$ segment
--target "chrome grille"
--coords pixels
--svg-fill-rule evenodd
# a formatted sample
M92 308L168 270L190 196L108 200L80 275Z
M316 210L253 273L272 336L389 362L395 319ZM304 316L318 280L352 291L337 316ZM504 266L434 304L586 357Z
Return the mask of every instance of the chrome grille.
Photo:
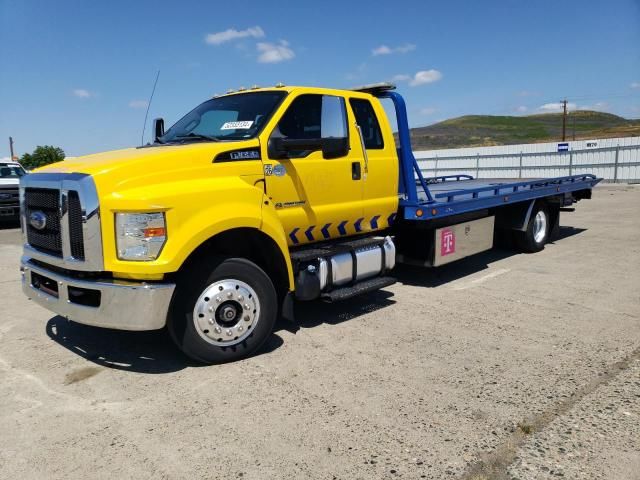
M21 177L20 190L21 218L25 243L24 252L27 257L52 265L72 270L89 271L98 272L104 270L99 206L95 184L91 175L76 173L35 173ZM36 226L38 217L46 216L45 228L37 229L30 223L30 216L35 212L39 212L33 217Z
M83 234L82 227L82 210L79 197L78 192L74 191L68 191L68 211L69 235L71 254L76 259L81 260L85 259Z
M27 241L32 247L49 254L62 257L62 247L60 215L60 198L59 191L54 189L27 188L25 191L25 204ZM46 223L44 228L40 230L36 229L30 224L29 219L34 212L42 212L46 217Z

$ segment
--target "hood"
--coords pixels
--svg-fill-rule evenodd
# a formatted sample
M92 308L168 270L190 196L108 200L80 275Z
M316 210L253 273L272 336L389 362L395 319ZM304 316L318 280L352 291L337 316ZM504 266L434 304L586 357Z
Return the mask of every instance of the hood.
M123 149L78 157L60 162L38 169L33 173L84 173L93 176L98 184L108 186L109 190L114 191L124 188L130 188L176 180L215 175L225 163L213 163L216 156L224 152L260 147L257 138L246 141L212 143L206 142L181 145L170 145ZM256 173L262 173L262 166L256 162L238 162L246 164L255 164Z
M186 154L199 156L214 153L210 148L202 148L204 144L198 145L167 146L155 147L130 148L104 152L77 157L40 168L35 171L49 173L55 172L68 173L84 173L96 176L107 174L122 169L138 168L144 166L164 168L171 161Z

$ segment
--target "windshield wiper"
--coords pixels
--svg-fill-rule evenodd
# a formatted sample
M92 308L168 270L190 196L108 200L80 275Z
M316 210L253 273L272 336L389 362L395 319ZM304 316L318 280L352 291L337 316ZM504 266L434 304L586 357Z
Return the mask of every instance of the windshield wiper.
M217 138L212 136L190 132L189 134L183 135L178 135L173 138L178 139L199 139L211 141L215 142L219 142L221 140Z

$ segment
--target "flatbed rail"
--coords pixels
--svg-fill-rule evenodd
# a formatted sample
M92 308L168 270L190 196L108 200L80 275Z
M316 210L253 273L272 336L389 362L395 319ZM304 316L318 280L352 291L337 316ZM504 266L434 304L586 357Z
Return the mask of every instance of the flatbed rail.
M458 197L469 196L473 199L480 198L481 193L490 193L497 196L503 194L516 193L520 191L532 190L549 186L557 186L572 183L597 180L595 176L591 174L582 174L562 177L558 177L513 183L504 183L493 186L482 187L473 189L462 189L434 195L436 199L445 198L447 202L452 202Z
M438 187L443 187L458 183L454 180L437 182L432 183L432 190L429 195L419 195L418 201L401 200L400 204L403 210L403 217L408 220L427 220L480 210L554 195L565 194L581 190L589 190L602 180L591 174L579 174L570 176L512 182L501 180L494 181L490 179L482 180L485 185L474 188L473 184L479 181L466 178L458 182L462 184L467 183L468 188L457 188L438 193ZM572 200L569 194L568 201Z
M465 174L457 174L455 175L448 175L432 177L428 177L424 179L427 184L432 184L451 181L474 180L473 176ZM415 185L419 185L419 181L417 181Z

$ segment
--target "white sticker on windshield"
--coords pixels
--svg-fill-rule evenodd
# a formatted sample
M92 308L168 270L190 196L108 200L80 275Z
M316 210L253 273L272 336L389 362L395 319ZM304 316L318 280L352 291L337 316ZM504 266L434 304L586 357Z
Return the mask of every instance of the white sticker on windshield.
M240 129L250 129L254 122L252 121L235 121L233 122L227 122L223 124L220 128L221 130Z

